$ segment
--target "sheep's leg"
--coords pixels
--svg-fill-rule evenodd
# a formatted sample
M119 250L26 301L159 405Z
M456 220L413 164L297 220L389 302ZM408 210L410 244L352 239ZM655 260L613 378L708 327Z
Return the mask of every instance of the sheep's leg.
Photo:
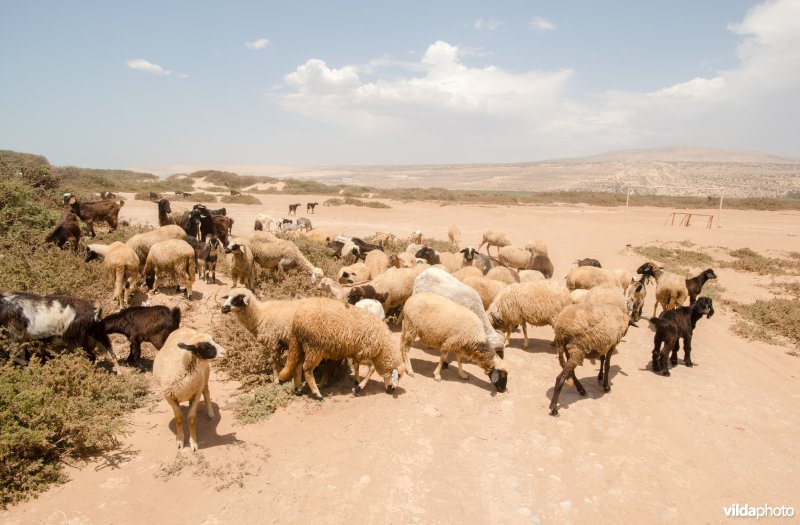
M434 372L434 379L437 381L441 381L441 370L443 365L446 360L448 352L444 351L445 352L441 352L439 362Z
M306 354L306 358L304 361L302 366L306 382L314 398L321 401L323 398L317 385L314 376L314 370L321 360L319 357L313 358Z
M188 419L190 436L190 447L193 452L196 452L198 448L196 432L196 415L202 394L198 391L191 402Z
M408 322L402 322L401 343L401 354L402 354L406 370L406 371L412 378L414 375L413 369L410 358L410 347L416 337L415 331L410 327Z
M604 364L606 359L605 355L599 357L600 363L600 369L597 378L598 382L602 382L604 378Z
M351 374L353 377L355 384L358 384L360 380L360 361L353 358L349 360L351 370Z
M654 305L653 316L651 317L656 317L656 313L658 305L659 304L657 300L656 301Z
M609 392L611 389L609 383L610 358L614 348L612 348L607 354L604 358L601 358L601 368L604 364L604 369L603 388L605 392Z
M176 440L178 449L182 449L184 445L183 428L183 418L181 409L179 403L174 399L170 397L166 397L167 402L169 403L173 410L175 418L176 430Z
M207 370L204 383L203 396L204 402L206 407L207 413L209 420L214 421L215 417L211 401L210 391L208 385L209 374L210 370Z
M562 370L562 371L557 377L555 383L553 397L549 407L551 416L558 416L558 410L557 406L559 397L564 384L569 377L573 376L576 365L573 361L567 359L566 365Z
M353 394L357 395L365 388L374 372L375 372L375 368L372 362L370 362L369 368L367 373L361 383L357 384L353 389Z
M692 335L691 333L684 336L684 362L687 367L692 367L693 365L691 358L691 345ZM677 346L676 351L677 353Z
M458 369L458 374L461 379L467 380L469 379L469 375L465 372L463 370L462 363L462 359L460 355L456 353L457 357Z
M524 320L522 323L523 341L522 349L526 349L528 346L528 342L529 344L527 332L526 323Z
M291 337L289 342L286 361L284 366L277 377L280 382L286 381L295 373L295 387L299 389L299 379L295 371L298 366L302 364L304 353L295 337Z

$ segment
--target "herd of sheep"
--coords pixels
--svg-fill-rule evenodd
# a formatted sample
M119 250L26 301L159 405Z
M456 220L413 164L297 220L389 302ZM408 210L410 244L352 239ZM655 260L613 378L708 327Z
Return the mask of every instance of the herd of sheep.
M174 214L167 200L157 202L159 228L107 245L92 242L85 247L85 262L101 258L112 280L111 295L121 311L105 317L95 303L67 295L39 296L20 291L0 293L0 324L18 341L58 337L68 345L81 346L94 361L96 350L105 351L119 368L107 334L123 334L131 343L127 363L137 364L144 341L158 349L152 372L175 414L178 448L184 446L180 403L189 401L190 448L197 450L195 419L200 399L204 398L208 417L213 418L208 387L209 361L225 352L210 336L181 325L181 309L162 306L129 306L132 293L142 285L155 292L164 276L172 276L190 301L196 273L215 284L217 256L224 250L231 284L220 311L233 316L276 360L280 348L287 348L285 366L272 372L274 381L293 381L299 393L304 380L313 397L323 399L313 372L323 359L350 360L357 395L377 371L387 392L393 392L404 374L412 375L411 346L417 340L441 353L433 376L439 381L451 355L455 355L460 378L469 378L462 368L464 360L477 364L500 393L506 389L509 372L503 361L512 331L522 328L524 349L528 344L527 326L551 326L560 368L550 406L550 415L558 416L558 399L564 384L572 384L582 396L587 392L574 373L586 357L600 357L599 381L608 392L610 358L629 328L640 319L649 279L655 280L656 309L662 305L662 316L651 319L656 328L652 369L669 376L669 363L676 365L679 340L684 339L684 363L691 367L691 336L699 317L713 315L712 300L699 295L706 280L717 278L711 268L688 280L648 261L636 271L604 269L596 259L583 259L561 279L553 279L554 269L545 243L536 239L516 248L505 233L487 229L478 248L466 247L457 252L438 251L424 244L421 232L413 232L403 253L385 254L384 245L397 236L381 232L368 241L311 228L311 223L260 215L250 237L230 237L234 222L224 210L211 210L202 205ZM79 219L86 224L89 235L94 236L93 223L106 222L113 231L122 202L79 203L73 194L64 194L65 213L47 240L63 248L70 239L76 248L80 237ZM275 271L280 279L292 267L304 273L311 282L330 291L332 298L313 297L288 300L261 300L253 293L258 267ZM307 259L293 241L276 236L271 230L299 235L299 223L308 238L325 244L345 263L336 276L327 276ZM447 230L450 242L460 247L461 231L454 225ZM402 326L399 344L387 324L394 319ZM26 363L25 354L13 356L20 363ZM370 367L362 379L360 364ZM308 203L306 212L313 212L316 203ZM299 203L289 206L295 216Z

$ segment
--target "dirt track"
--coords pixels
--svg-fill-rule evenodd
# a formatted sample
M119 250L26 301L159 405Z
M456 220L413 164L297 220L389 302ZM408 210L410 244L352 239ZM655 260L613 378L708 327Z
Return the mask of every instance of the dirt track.
M588 362L576 371L589 393L585 399L565 387L560 418L549 417L547 408L559 367L551 345L552 329L530 328L531 347L521 350L521 333L515 334L506 361L510 372L508 392L498 395L477 366L466 365L470 380L459 380L455 369L445 370L441 384L431 378L437 355L418 346L411 351L416 377L404 377L397 396L385 395L374 379L362 397L352 398L345 383L323 390L326 401L295 403L261 424L237 425L227 405L238 385L214 374L211 390L218 421L198 417L199 455L185 449L178 454L187 465L173 476L161 476L166 469L180 470L174 447L172 413L164 400L131 416L131 434L122 440L121 450L77 469L69 469L70 482L0 514L5 523L265 523L504 523L619 522L715 523L725 521L723 506L738 503L800 506L798 476L800 424L799 359L786 354L787 348L745 341L728 330L733 317L721 307L715 317L699 322L693 344L693 370L680 365L668 379L647 370L653 335L644 322L629 331L611 365L612 392L604 394L594 379L598 367ZM448 224L459 224L465 245L478 245L482 229L492 226L508 232L516 245L535 237L546 240L560 280L578 257L596 257L607 267L636 268L643 260L625 248L653 241L690 241L701 247L751 248L768 255L772 249L800 251L800 213L725 211L720 230L663 226L668 210L649 208L439 206L434 204L390 202L392 209L317 206L314 226L360 235L392 230L403 237L416 228L433 237L445 238ZM196 283L202 297L186 309L185 324L202 330L217 322L236 322L219 313L219 298L228 288ZM284 216L288 202L324 201L326 197L263 196L264 208L227 205L238 234L250 232L257 211ZM719 281L728 296L745 301L768 296L763 279L718 268ZM151 222L157 217L154 204L128 200L121 216ZM176 297L161 295L153 302L186 305ZM649 288L645 314L652 313L653 287Z

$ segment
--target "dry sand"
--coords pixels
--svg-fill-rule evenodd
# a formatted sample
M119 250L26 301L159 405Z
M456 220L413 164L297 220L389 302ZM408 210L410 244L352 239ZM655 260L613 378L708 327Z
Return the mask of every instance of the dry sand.
M211 387L217 422L198 417L199 454L174 450L172 412L164 399L131 415L131 431L116 452L68 471L71 481L0 514L4 523L409 523L717 523L726 521L722 507L735 503L800 506L799 462L800 359L786 354L788 348L746 341L731 333L732 314L719 306L713 319L700 321L694 338L693 369L679 365L668 379L647 370L653 337L645 322L630 330L611 362L612 392L605 394L594 379L599 368L588 361L576 371L589 392L585 399L566 387L561 397L561 417L551 418L547 409L559 368L551 343L551 328L530 329L531 347L521 350L521 333L516 333L506 354L510 374L508 391L498 395L478 367L466 364L470 380L459 379L454 368L444 371L441 384L432 379L436 353L417 346L411 351L416 377L403 377L397 397L388 396L374 379L361 398L349 395L347 381L324 390L325 402L303 401L282 409L267 421L245 426L235 423L229 405L239 386L214 372ZM358 235L390 230L404 236L417 228L430 236L445 238L448 224L460 225L464 244L477 245L482 229L494 227L507 231L516 245L534 237L546 240L560 280L578 257L597 257L608 267L635 268L643 261L625 245L688 240L701 247L751 248L761 252L800 250L800 213L725 211L718 229L665 227L666 209L569 206L443 206L389 201L393 209L318 206L311 218L315 226ZM185 324L200 329L235 320L219 313L220 298L228 286L196 284L202 297L188 305L174 296L158 295L154 303L185 305ZM258 211L285 216L289 202L324 201L326 197L261 196L264 207L227 205L237 234L249 233ZM738 301L767 295L765 280L719 268L719 283ZM122 217L155 222L156 205L128 199ZM193 463L166 479L158 474L183 462ZM653 287L649 288L645 314L652 313Z

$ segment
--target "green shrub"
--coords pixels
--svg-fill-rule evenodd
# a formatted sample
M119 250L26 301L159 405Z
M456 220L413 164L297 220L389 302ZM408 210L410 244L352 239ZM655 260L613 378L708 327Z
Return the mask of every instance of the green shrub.
M55 172L46 158L42 156L5 150L0 150L0 180L18 180L32 188L53 189L59 186L61 182L61 176Z
M50 230L60 216L60 213L48 207L45 198L28 184L21 180L0 180L0 228L6 238L17 237L28 239L36 238L42 232ZM30 254L30 245L27 250Z
M251 205L260 205L262 204L260 200L252 195L243 194L234 196L230 195L226 195L221 198L221 202L226 203L240 204Z

